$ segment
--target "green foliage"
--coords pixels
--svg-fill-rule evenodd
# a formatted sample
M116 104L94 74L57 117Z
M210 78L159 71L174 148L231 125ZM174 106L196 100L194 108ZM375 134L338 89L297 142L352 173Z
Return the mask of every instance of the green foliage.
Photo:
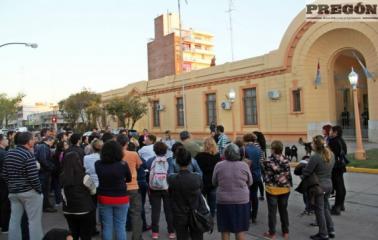
M350 160L350 164L348 164L348 167L368 168L378 169L378 149L371 149L366 151L367 160L358 160L354 159L354 154L348 154L348 159Z
M109 114L118 119L118 123L119 127L124 127L128 128L133 129L137 121L143 117L147 112L147 103L141 101L141 97L136 95L129 94L124 97L120 97L111 99L106 106L106 109Z
M68 98L63 100L58 103L59 107L59 111L62 113L64 118L69 124L73 128L77 128L80 124L80 130L84 131L84 130L92 128L96 126L98 117L101 115L101 106L100 108L101 100L101 95L95 93L85 89L78 93L70 95Z
M2 93L0 95L0 126L3 127L3 123L7 128L8 126L8 122L13 119L17 118L17 113L23 98L26 96L20 92L16 97L8 97L6 94Z

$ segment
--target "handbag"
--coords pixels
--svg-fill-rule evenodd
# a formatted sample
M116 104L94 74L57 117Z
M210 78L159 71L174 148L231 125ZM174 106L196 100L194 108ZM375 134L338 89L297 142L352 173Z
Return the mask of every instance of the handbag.
M199 232L203 233L208 232L212 233L213 231L214 226L214 222L212 217L210 213L210 209L208 207L205 199L203 195L201 193L199 197L200 204L198 205L200 205L198 210L194 209L190 209L189 218L189 227L192 231ZM206 210L204 211L201 210Z
M189 228L191 231L203 233L208 232L212 233L214 228L214 221L211 215L210 210L210 209L204 196L201 194L198 195L198 200L199 202L198 209L193 209L192 206L187 198L185 198L181 190L181 186L179 191L182 198L186 200L187 203L189 208L188 221ZM179 175L175 176L178 177ZM182 186L182 181L181 184Z

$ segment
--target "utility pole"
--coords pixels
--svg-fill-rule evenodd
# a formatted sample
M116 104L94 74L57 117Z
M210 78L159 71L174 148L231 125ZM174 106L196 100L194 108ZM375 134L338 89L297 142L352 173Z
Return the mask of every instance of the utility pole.
M181 8L181 0L178 0L178 4L179 20L179 29L180 47L180 57L179 72L182 73L183 73L183 58L184 60L183 53L183 48L182 31L182 27ZM183 77L182 80L182 91L183 107L183 111L184 125L184 129L187 130L186 108L185 89L185 82Z
M226 11L229 15L229 23L230 39L231 55L231 60L234 61L234 51L233 36L233 32L232 15L233 10L234 12L233 5L233 0L229 0L229 7L227 11Z

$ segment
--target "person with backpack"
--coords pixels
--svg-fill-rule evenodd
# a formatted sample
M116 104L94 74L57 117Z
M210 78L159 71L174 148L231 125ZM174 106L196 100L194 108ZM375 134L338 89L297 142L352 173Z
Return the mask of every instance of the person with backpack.
M252 175L253 179L253 183L250 189L250 198L252 210L251 215L252 223L256 223L256 221L258 210L258 203L259 205L258 196L258 191L261 180L261 158L263 153L259 147L255 145L257 137L254 134L250 133L244 135L243 138L245 144L244 149L244 158L248 160L247 164L249 165Z
M190 227L190 214L193 209L197 210L200 207L202 180L200 176L189 171L188 168L192 160L190 152L186 151L184 147L179 147L175 152L177 164L180 166L180 170L178 174L170 175L168 179L169 185L169 189L171 200L171 204L173 215L174 224L177 234L177 240L188 240L189 238L197 240L203 240L203 233L195 230Z
M168 175L169 164L167 160L166 155L168 147L162 142L158 142L154 144L154 150L156 157L153 161L150 170L149 181L150 199L152 211L151 217L152 225L152 239L159 239L159 224L161 208L161 200L163 200L164 210L165 215L168 228L169 239L175 239L176 237L174 230L173 223L173 219L169 197L168 188L168 183L167 179Z

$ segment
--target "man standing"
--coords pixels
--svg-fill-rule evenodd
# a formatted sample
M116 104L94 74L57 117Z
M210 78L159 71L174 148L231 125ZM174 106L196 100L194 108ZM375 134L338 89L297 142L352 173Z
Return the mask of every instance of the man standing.
M42 191L44 199L43 200L43 211L52 213L57 211L50 202L49 197L50 192L51 188L51 175L55 168L53 163L52 154L50 149L54 142L54 139L47 135L43 137L42 142L38 144L35 148L35 156L41 167L39 174L40 179L42 187Z
M140 148L141 148L146 145L148 145L144 142L146 141L149 134L148 130L146 129L143 130L143 135L140 136L138 140Z
M180 133L180 137L181 141L183 144L185 149L191 153L191 157L194 158L195 158L198 153L201 152L201 148L200 147L196 142L191 139L191 136L189 132L187 131L183 131L181 132Z
M144 140L145 145L138 151L139 156L146 161L148 161L152 158L156 156L154 151L153 148L154 143L155 145L156 140L156 136L152 135L148 135L145 141Z
M168 129L166 132L165 130L165 137L163 141L162 142L166 144L168 148L167 153L167 158L173 157L172 148L172 147L176 142L175 140L171 138L171 133Z
M141 193L139 192L139 188L137 180L137 171L143 163L136 152L128 151L127 148L129 141L128 136L121 134L117 136L117 142L122 146L123 150L123 161L127 163L130 169L132 177L132 181L127 184L127 190L130 200L129 217L130 215L131 220L132 236L132 240L143 240L142 235L142 204Z
M3 233L7 233L9 228L10 212L10 202L8 198L8 188L2 176L2 172L4 160L5 160L7 151L5 150L8 146L8 141L6 137L4 135L0 134L0 224L1 232Z
M42 209L43 199L41 193L41 189L36 160L32 152L34 144L34 140L33 135L29 132L23 132L18 135L17 140L18 145L15 149L11 149L8 153L3 165L3 178L8 185L9 195L9 199L11 203L11 216L9 228L9 240L17 240L21 239L21 233L20 229L22 214L26 211L29 223L30 240L39 240L43 238L42 223Z
M216 128L217 134L219 134L219 138L217 143L219 151L222 157L223 156L223 152L227 144L231 143L230 139L225 135L224 131L224 127L222 125L218 125Z

